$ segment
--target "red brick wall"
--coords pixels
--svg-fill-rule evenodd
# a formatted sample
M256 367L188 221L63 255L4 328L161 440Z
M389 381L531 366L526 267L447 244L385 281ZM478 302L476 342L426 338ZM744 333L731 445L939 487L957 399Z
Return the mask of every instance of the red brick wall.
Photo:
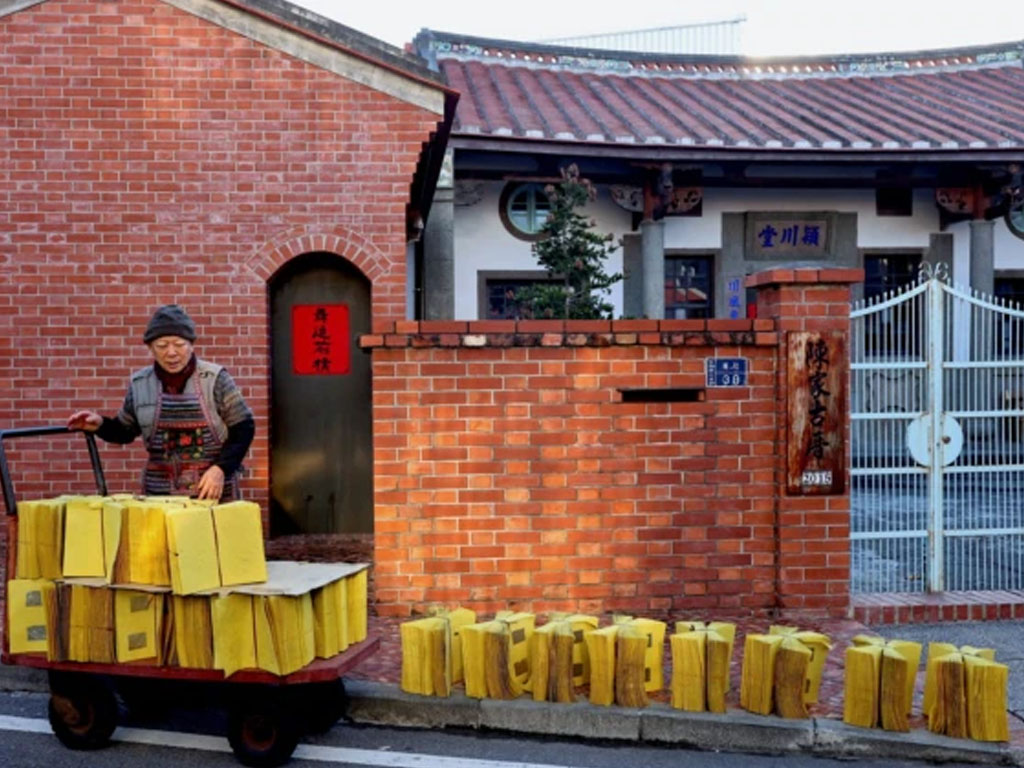
M844 614L848 600L848 497L785 498L785 333L813 320L815 329L848 324L848 284L775 284L800 279L844 281L855 277L839 271L770 272L760 283L762 319L733 321L497 322L403 322L363 341L373 354L376 506L375 562L378 612L404 616L435 602L460 603L486 612L498 609L613 611L659 615L764 612L775 608ZM625 403L620 390L643 388L703 388L706 357L747 357L750 367L748 387L706 389L701 402Z
M405 206L421 145L436 126L437 116L256 43L156 0L51 1L0 18L0 353L0 427L61 423L74 408L85 407L112 413L121 404L130 371L150 361L140 335L153 307L173 300L184 304L199 325L198 354L229 367L257 415L257 437L248 462L247 495L266 504L268 481L268 334L266 281L289 257L311 250L332 250L347 257L372 278L375 319L405 317ZM68 474L59 470L66 451L35 442L16 463L20 490L43 495L69 490ZM143 453L138 449L102 448L112 490L136 489Z

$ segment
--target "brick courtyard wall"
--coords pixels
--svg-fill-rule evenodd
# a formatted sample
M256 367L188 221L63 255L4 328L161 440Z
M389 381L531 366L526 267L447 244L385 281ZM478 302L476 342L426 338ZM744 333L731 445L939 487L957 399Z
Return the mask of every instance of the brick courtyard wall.
M375 556L377 609L383 615L410 615L433 603L461 604L486 612L498 609L612 611L650 615L766 613L779 609L845 615L848 601L848 496L785 498L786 382L786 331L806 328L846 328L849 321L849 283L860 278L859 270L775 270L756 277L760 317L753 320L399 322L362 341L373 357L375 453ZM705 360L710 357L744 357L750 362L747 387L705 387ZM647 402L670 389L687 402Z
M91 408L111 415L121 404L131 371L151 361L140 337L153 307L173 300L184 304L198 325L197 354L228 367L256 414L257 435L247 463L244 495L268 506L269 343L267 281L289 258L310 251L330 251L350 260L372 281L372 309L375 321L405 318L406 209L416 162L438 119L436 114L307 63L156 0L52 0L0 17L0 369L0 427L62 423L75 408ZM12 461L20 493L45 495L91 488L83 450L66 442L31 441ZM144 454L137 444L132 448L102 447L110 490L137 490Z

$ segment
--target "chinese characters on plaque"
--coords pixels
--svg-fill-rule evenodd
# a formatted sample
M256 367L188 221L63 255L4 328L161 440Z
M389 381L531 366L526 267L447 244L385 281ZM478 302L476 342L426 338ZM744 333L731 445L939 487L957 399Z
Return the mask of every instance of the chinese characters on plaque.
M747 224L747 259L770 260L792 258L825 258L830 254L829 231L829 220L827 216L798 218L784 215L759 215L749 214Z
M311 305L295 305L292 309L292 329L293 373L300 375L337 375L349 373L350 362L349 315L347 304L315 304Z
M845 444L842 419L846 400L844 336L840 333L791 332L788 338L788 412L789 434L787 464L787 491L791 494L834 494L843 492L845 484Z

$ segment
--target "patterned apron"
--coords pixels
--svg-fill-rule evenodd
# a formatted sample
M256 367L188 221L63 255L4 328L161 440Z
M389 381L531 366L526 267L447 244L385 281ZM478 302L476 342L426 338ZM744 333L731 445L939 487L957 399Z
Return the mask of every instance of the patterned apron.
M206 409L206 404L200 393L197 376L193 376L182 394L161 393L157 407L152 435L146 446L149 456L143 475L143 492L147 495L172 495L195 496L200 478L219 455L222 443L212 428ZM220 502L233 500L238 497L236 477L226 478Z

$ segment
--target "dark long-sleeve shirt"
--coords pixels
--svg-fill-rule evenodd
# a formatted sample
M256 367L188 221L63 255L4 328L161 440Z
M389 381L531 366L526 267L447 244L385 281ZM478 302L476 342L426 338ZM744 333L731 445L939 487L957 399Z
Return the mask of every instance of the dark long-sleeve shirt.
M215 408L229 430L214 464L222 469L226 478L232 475L239 469L255 435L255 424L253 416L229 374L223 368L219 373L214 385ZM132 393L130 388L121 409L115 418L104 417L103 422L96 435L107 442L121 444L132 443L142 432L136 420Z

